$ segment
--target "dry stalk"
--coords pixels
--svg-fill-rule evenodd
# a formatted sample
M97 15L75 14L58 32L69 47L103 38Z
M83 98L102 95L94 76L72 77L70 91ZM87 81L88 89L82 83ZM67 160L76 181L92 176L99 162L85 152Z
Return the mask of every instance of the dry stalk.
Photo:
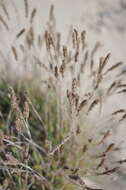
M0 21L6 29L7 30L9 31L9 29L8 25L2 16L1 14L0 17Z

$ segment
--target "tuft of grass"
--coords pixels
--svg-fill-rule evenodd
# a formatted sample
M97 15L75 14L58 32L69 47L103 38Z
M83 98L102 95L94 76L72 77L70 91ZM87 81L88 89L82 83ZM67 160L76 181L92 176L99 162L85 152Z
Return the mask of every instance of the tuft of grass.
M108 99L115 94L119 95L118 88L121 88L121 93L125 93L125 86L122 78L113 71L122 66L122 62L117 63L110 67L109 64L110 53L99 59L99 64L95 63L94 56L100 45L98 42L90 53L86 43L86 32L73 29L70 34L71 45L62 44L61 35L56 29L56 20L54 14L54 6L52 5L50 10L49 19L46 30L43 34L36 36L33 23L35 22L36 8L31 13L30 22L30 26L19 31L15 37L16 41L10 48L12 63L16 64L19 75L15 76L11 72L6 75L2 75L0 83L0 177L0 184L2 189L26 190L27 189L57 190L62 189L66 190L83 189L93 189L85 184L85 177L91 177L111 174L116 173L120 168L121 161L118 161L116 166L111 165L109 161L109 156L118 148L116 144L111 142L107 146L106 141L107 139L111 140L112 129L108 129L111 123L106 123L107 129L102 128L99 133L99 126L98 122L94 123L91 122L91 117L98 114L101 118L103 109ZM125 120L125 109L118 109L113 111L109 116L112 120L118 114L122 114L120 121ZM29 12L28 1L25 0L25 17L28 18ZM107 88L106 84L111 76L112 82ZM3 19L0 19L4 26L8 26ZM21 67L24 71L22 75L19 73ZM7 59L4 59L6 66L9 64ZM5 73L5 68L0 72ZM1 59L5 58L2 53Z

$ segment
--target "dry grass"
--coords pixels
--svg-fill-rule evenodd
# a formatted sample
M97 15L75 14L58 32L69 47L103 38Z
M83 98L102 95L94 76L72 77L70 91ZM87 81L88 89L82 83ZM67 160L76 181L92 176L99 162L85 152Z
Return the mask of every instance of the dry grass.
M30 18L30 25L26 28L21 29L15 36L16 42L11 48L11 55L14 59L13 62L19 65L25 70L23 76L12 77L13 73L9 73L1 76L0 95L0 107L1 111L0 128L0 155L1 159L0 164L0 189L11 189L32 190L36 189L49 190L53 189L62 190L85 189L92 190L93 188L86 186L84 179L85 177L105 175L111 175L120 169L120 165L126 161L118 161L116 166L114 167L109 164L109 159L108 155L117 150L117 145L112 142L108 145L104 142L111 137L112 130L100 129L105 132L102 134L96 134L95 129L100 126L90 124L90 115L97 113L101 114L102 109L106 103L107 99L114 94L125 93L125 87L124 82L115 74L114 70L122 66L122 61L108 68L109 63L110 53L105 56L100 58L99 65L95 64L94 56L100 45L98 42L90 53L87 47L85 35L85 31L79 32L75 29L70 34L71 46L63 45L61 39L62 33L56 32L56 20L54 14L54 7L51 6L47 30L43 34L36 36L33 23L38 10L33 9ZM126 118L125 109L117 108L109 117L114 118L117 114L121 114L120 122ZM30 14L27 0L25 0L25 17L27 18ZM109 76L110 70L112 80L111 84L108 88L104 88ZM0 14L0 20L4 27L9 30L4 18ZM103 93L97 96L97 92L103 86ZM2 7L7 17L9 17L6 7ZM20 50L22 54L21 58L18 54ZM84 83L88 83L87 88L84 87ZM5 72L4 68L1 73ZM118 88L122 90L118 92ZM22 38L22 41L18 40Z

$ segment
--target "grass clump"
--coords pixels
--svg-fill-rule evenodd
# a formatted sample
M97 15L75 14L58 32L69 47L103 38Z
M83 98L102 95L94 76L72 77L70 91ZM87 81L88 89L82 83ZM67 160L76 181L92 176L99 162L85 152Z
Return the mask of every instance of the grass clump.
M117 63L112 66L109 66L110 53L100 59L98 64L95 63L94 58L96 52L99 47L99 43L97 43L93 50L89 52L85 39L86 31L79 32L75 29L72 30L70 39L71 43L69 46L62 44L61 34L56 31L56 21L53 11L55 7L51 6L50 15L47 28L44 34L36 36L33 25L37 10L33 9L30 18L30 27L21 29L15 36L16 42L10 49L14 64L18 64L17 70L20 71L19 66L24 70L23 74L20 73L14 77L12 72L7 75L2 75L0 85L0 109L1 113L0 118L0 184L2 189L27 190L25 189L33 190L37 189L48 190L60 189L64 190L85 189L93 189L85 184L85 177L105 175L112 174L119 170L119 161L117 166L110 165L109 160L109 156L113 152L117 150L117 145L112 142L107 145L106 141L111 135L112 130L109 123L106 123L108 129L97 130L100 124L91 122L91 116L99 115L99 117L103 114L102 111L108 99L113 95L123 93L125 89L119 91L120 87L125 87L122 78L113 71L122 66L122 62ZM123 114L121 120L125 120L125 109L118 109L108 116L112 118L119 113ZM24 0L25 4L25 17L28 18L29 16L28 2ZM3 25L8 29L10 29L1 16L0 19ZM111 84L106 84L111 77ZM19 48L22 53L21 58L19 55ZM4 59L7 67L8 61ZM5 68L0 72L5 73ZM19 39L23 37L21 44ZM1 59L5 58L2 53ZM102 137L99 131L103 132Z

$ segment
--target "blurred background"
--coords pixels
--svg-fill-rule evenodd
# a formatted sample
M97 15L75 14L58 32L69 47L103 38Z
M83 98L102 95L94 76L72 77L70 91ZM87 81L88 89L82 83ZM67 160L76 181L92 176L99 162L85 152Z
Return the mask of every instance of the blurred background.
M100 41L103 45L102 51L111 52L114 60L125 60L125 52L126 30L126 19L125 21L126 13L126 0L93 0L95 1L89 0L77 0L79 1L73 0L48 0L44 1L44 0L33 1L29 0L29 8L31 11L33 7L37 7L37 14L35 19L36 31L39 33L45 29L51 3L54 4L55 10L55 14L57 25L57 30L61 32L61 30L65 40L71 27L76 28L80 30L87 30L87 41L91 43L88 44L92 45L97 41ZM8 35L6 33L2 26L0 26L0 30L2 37L1 41L3 40L9 45L8 43L12 43L14 34L16 32L20 30L18 29L25 26L28 24L25 18L24 14L25 14L23 1L9 0L1 0L0 2L6 3L9 8L8 11L11 12L10 17L10 23L9 23L11 30ZM8 42L8 36L11 38ZM6 38L2 38L5 34ZM15 11L17 12L15 17Z

